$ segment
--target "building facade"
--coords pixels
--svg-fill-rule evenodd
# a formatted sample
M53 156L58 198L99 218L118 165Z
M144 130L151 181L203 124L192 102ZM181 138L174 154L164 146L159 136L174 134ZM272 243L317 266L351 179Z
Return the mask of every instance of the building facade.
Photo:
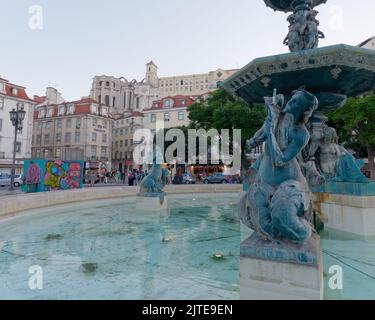
M134 163L133 154L135 144L139 143L139 141L134 141L133 139L135 131L144 127L144 114L140 112L132 112L115 118L113 122L112 140L111 144L112 150L112 170L118 171L124 173L129 170L136 169L140 169L139 164Z
M77 101L48 105L38 105L35 110L34 115L34 125L32 139L32 158L54 159L66 161L79 160L86 161L86 169L111 169L111 155L110 142L112 138L112 119L109 113L109 107L101 105L92 99L88 98Z
M125 77L117 78L110 76L94 76L90 97L95 100L110 107L114 113L122 113L126 111L142 111L152 107L154 101L170 96L185 95L201 95L207 92L217 89L220 83L238 70L226 70L220 69L203 74L199 74L165 77L158 77L158 66L152 61L146 65L146 71L145 78L139 82L136 80L128 81Z
M24 159L29 159L31 156L31 145L33 121L33 108L36 103L31 99L28 96L24 87L10 83L7 79L0 78L0 172L10 173L12 164L14 144L14 128L10 120L9 112L13 109L16 109L18 104L22 104L26 113L25 119L23 122L23 130L18 132L16 152L16 173L21 173L23 169L23 165Z
M187 126L191 123L188 117L188 107L196 101L194 97L188 96L179 95L175 96L170 96L154 102L151 108L143 110L144 116L144 124L145 128L149 129L154 134L156 133L157 125L161 123L164 127L166 129L174 128L183 126Z

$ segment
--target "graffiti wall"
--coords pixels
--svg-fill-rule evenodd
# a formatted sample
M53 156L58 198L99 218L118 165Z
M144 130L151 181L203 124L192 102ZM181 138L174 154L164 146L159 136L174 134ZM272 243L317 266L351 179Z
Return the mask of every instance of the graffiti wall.
M23 191L27 193L36 192L40 192L58 190L65 190L82 188L83 185L84 161L68 161L68 162L53 160L33 159L24 161Z

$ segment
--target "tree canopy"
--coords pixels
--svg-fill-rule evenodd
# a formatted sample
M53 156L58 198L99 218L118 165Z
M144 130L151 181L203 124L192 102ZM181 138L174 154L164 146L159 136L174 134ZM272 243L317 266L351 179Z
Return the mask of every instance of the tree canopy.
M198 129L206 129L204 130L215 129L219 130L226 129L241 129L242 145L244 147L247 140L251 138L262 125L266 116L266 111L263 105L258 105L251 108L244 101L237 101L225 91L223 89L219 89L212 94L206 101L200 101L189 107L189 118L191 121L191 128Z
M329 118L330 124L336 128L341 142L345 144L346 147L352 148L359 153L361 148L366 148L370 168L373 178L375 175L375 166L374 162L375 150L375 95L371 93L360 97L350 98L343 108L329 114Z

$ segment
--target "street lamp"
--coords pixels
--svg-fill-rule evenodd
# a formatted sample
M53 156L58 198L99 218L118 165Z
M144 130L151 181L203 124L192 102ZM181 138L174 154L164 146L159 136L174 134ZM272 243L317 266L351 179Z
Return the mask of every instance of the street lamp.
M13 109L9 112L11 121L13 126L15 127L14 141L13 152L13 157L11 173L10 191L14 191L15 170L16 153L17 145L17 135L19 130L22 130L22 123L24 120L26 115L26 111L24 111L24 104L22 103L17 103L17 109Z

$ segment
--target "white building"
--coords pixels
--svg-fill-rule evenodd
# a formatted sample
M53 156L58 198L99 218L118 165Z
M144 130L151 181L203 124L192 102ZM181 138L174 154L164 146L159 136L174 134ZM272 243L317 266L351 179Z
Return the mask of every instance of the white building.
M217 89L220 83L221 83L238 70L226 70L220 69L206 73L167 77L158 77L158 68L152 60L146 66L146 71L145 78L139 82L136 80L128 81L125 77L118 78L110 76L94 76L90 97L99 102L111 107L113 113L122 113L126 111L141 111L153 107L153 102L170 96L176 96L180 95L187 96L198 96Z
M18 133L16 153L16 173L22 172L23 168L23 160L31 157L32 130L33 124L33 110L36 103L28 97L24 87L10 83L7 79L0 78L0 171L10 173L11 169L13 154L14 132L14 128L10 120L9 113L12 109L16 109L18 103L23 103L26 114L22 131Z

